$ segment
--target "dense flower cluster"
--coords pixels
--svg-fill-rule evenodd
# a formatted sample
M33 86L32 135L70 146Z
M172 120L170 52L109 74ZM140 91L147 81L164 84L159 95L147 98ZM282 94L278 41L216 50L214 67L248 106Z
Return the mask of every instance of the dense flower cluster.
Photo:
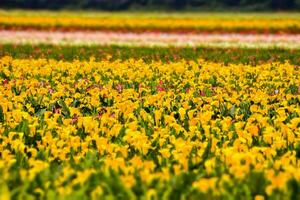
M216 199L220 198L257 199L271 198L286 199L295 199L300 186L300 68L289 64L269 63L255 66L239 65L225 65L202 61L183 61L165 64L161 62L145 63L141 60L113 61L96 62L92 57L89 61L78 61L68 62L40 59L14 59L4 56L0 61L0 187L3 195L24 199L32 197L82 199L87 196L95 199L102 196L129 199L140 197L147 199L165 198Z

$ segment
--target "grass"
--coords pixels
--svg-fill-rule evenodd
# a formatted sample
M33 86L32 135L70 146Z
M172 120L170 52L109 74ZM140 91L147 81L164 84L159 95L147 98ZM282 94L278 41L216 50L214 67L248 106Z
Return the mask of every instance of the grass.
M5 56L11 56L14 58L41 58L61 60L66 60L70 61L76 59L83 60L87 60L94 56L98 60L103 60L107 59L114 60L120 59L125 60L132 58L137 59L142 59L147 62L157 61L168 62L177 61L182 59L191 60L196 60L200 58L209 61L219 62L227 64L232 63L250 64L253 65L274 61L283 62L288 61L293 64L300 65L300 50L275 49L251 49L229 48L226 49L222 48L210 48L200 47L196 48L188 47L181 48L177 47L170 48L166 47L137 47L115 46L67 46L45 45L20 45L7 44L0 46L0 57Z

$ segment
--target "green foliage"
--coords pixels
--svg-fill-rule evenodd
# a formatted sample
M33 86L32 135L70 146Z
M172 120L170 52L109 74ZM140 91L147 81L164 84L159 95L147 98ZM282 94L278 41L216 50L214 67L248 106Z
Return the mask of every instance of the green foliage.
M4 115L2 106L0 104L0 123L3 123L4 121Z
M138 47L116 46L66 46L44 45L18 45L6 44L1 46L0 47L0 57L5 56L11 56L14 58L41 58L72 61L77 59L80 60L88 60L92 57L95 57L97 61L104 60L110 55L110 61L115 60L126 60L131 58L136 59L141 59L148 63L159 60L165 63L168 62L178 61L182 59L189 60L197 60L198 58L202 58L208 61L218 62L226 64L232 63L237 64L246 64L255 65L263 62L267 63L271 60L274 62L282 62L289 61L291 64L300 65L300 50L296 50L280 49L276 48L272 49L265 49L261 48L257 49L229 48L219 48L199 47L195 48L189 47ZM22 88L12 88L13 92L18 93L22 91ZM211 84L215 85L213 78ZM78 78L80 78L80 74L78 74ZM255 77L250 78L255 80Z

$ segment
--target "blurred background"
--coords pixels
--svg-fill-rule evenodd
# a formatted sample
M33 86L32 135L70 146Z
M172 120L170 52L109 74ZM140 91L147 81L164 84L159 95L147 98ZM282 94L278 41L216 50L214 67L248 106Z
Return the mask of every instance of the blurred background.
M27 9L88 9L111 10L137 10L135 9L144 10L193 10L224 11L228 10L251 11L279 11L290 10L295 11L300 10L300 0L0 0L0 8L5 9L14 9L18 8Z

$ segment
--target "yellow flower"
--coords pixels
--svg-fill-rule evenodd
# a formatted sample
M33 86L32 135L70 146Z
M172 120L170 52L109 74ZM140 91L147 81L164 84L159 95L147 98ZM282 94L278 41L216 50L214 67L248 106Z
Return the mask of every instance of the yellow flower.
M246 130L253 136L258 136L259 130L259 129L257 125L251 125L247 127Z
M264 200L265 199L264 196L260 195L256 195L254 199L255 200Z
M209 189L211 189L215 188L217 179L216 177L211 177L213 178L202 178L197 181L193 183L193 187L194 187L201 191L205 193L209 191Z
M169 149L162 149L159 151L164 158L170 158L171 154Z
M179 113L181 121L182 120L184 120L186 112L187 111L183 108L179 108Z

